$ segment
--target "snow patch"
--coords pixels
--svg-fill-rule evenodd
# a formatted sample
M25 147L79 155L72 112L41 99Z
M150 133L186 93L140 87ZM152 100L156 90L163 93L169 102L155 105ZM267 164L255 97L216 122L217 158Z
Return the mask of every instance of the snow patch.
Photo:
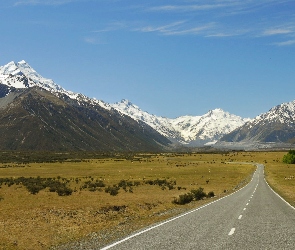
M40 87L47 90L56 95L63 94L74 100L82 102L84 101L94 105L99 105L104 108L111 109L111 107L102 101L97 101L99 100L89 98L79 93L75 93L71 91L66 90L59 85L55 83L52 79L48 79L43 77L34 70L25 60L21 60L21 61L17 63L13 61L5 65L0 67L0 83L6 85L10 87L19 88L24 88L36 86Z

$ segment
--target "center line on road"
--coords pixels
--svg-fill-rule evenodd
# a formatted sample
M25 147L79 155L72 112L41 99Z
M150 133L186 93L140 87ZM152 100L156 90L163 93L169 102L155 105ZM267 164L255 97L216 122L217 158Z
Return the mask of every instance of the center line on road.
M250 204L248 203L245 205L248 206Z
M228 235L233 235L235 231L235 228L232 228L229 233Z
M242 215L241 215L238 217L239 221L242 217Z
M245 211L246 209L247 208L242 209Z

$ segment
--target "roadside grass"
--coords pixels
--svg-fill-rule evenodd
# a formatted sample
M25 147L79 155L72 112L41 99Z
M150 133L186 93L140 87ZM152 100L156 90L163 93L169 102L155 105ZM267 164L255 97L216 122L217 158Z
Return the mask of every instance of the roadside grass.
M286 164L282 162L283 156L287 154L287 152L283 152L281 153L280 154L279 161L273 159L272 161L268 161L265 165L266 165L265 172L266 179L270 186L280 195L288 202L294 207L295 207L295 164Z
M74 192L68 196L60 196L47 188L33 195L21 184L8 186L3 183L0 188L0 249L45 249L93 235L104 244L133 231L203 204L232 192L249 182L255 168L252 164L257 162L266 164L269 181L275 185L282 185L276 179L277 168L285 165L280 162L284 153L276 152L233 152L231 153L209 154L148 154L136 155L127 159L123 157L91 159L83 159L79 161L65 161L46 163L0 163L0 178L38 177L43 178L54 178L65 182ZM207 193L214 192L215 198L209 198L184 205L173 204L174 199L192 190L196 190L201 187ZM120 188L117 195L106 193L104 187L91 191L85 188L80 188L87 182L95 182L102 181L107 187L129 182L138 184L124 189ZM172 183L172 188L167 185L159 185L163 183ZM292 170L291 165L285 169ZM251 164L245 164L241 162L247 162Z

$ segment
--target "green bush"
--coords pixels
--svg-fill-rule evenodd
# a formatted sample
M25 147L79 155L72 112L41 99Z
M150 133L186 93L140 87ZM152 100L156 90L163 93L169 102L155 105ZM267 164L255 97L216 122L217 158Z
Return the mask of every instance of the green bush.
M214 192L212 191L210 191L207 195L208 198L211 198L215 196Z
M291 150L286 154L288 155L284 155L283 158L283 162L289 164L295 164L295 150Z
M146 184L153 185L157 185L161 187L162 190L165 190L167 187L170 191L171 190L175 188L174 186L176 185L176 181L174 180L167 181L166 179L157 179L155 180L147 180L143 182Z
M66 185L61 185L61 187L60 185L56 191L59 196L68 196L72 194L73 190L71 188L64 186Z
M82 187L80 188L83 189L88 189L90 191L95 192L93 191L98 191L103 187L105 187L105 185L103 181L101 180L97 180L94 182L90 181L86 181Z
M207 196L206 193L202 190L204 190L203 188L199 187L199 189L195 190L191 190L191 192L195 200L200 200Z
M65 179L64 181L67 183L60 182L60 177L58 181L52 178L41 178L38 176L37 178L29 177L30 178L20 177L15 179L13 178L0 178L0 185L5 184L9 186L16 184L17 185L21 185L25 186L28 191L32 194L36 195L40 191L48 187L50 192L56 192L61 196L71 195L73 191L73 190L66 186L66 185L69 181Z
M182 205L189 203L192 201L193 201L194 197L192 193L185 193L187 194L179 195L179 197L174 199L173 203L177 204Z
M202 190L205 190L201 187L200 187L196 190L192 190L188 193L180 195L179 196L178 198L174 198L173 203L176 204L183 205L189 203L194 200L196 201L201 200L206 197L210 198L215 196L213 191L211 191L207 194Z
M121 187L119 187L115 185L112 186L114 187L109 186L105 188L105 192L111 194L109 195L116 196L117 195L120 188Z

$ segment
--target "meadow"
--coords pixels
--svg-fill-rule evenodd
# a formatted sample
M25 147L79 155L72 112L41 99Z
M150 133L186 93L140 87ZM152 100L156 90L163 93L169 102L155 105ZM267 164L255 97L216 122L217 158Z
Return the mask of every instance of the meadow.
M95 239L103 245L127 234L151 224L165 219L206 203L235 191L249 182L255 169L254 162L263 163L266 167L265 172L267 180L273 188L294 205L294 187L295 183L293 165L283 164L282 157L287 152L233 152L177 154L173 153L157 154L130 154L126 155L88 154L79 155L67 154L34 154L22 153L16 155L3 152L0 155L0 207L0 249L47 249L67 243L84 239ZM207 194L214 194L214 197L208 196L200 200L195 200L183 205L174 203L180 196L201 188Z

